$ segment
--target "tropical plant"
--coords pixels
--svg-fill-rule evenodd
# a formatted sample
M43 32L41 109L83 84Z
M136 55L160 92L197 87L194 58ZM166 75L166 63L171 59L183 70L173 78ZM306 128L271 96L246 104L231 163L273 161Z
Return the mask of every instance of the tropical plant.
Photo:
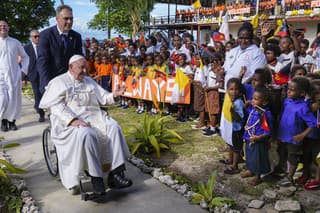
M236 203L232 199L225 197L214 197L214 189L216 181L216 179L217 173L215 169L210 176L206 184L206 185L201 181L198 182L198 192L194 193L192 196L191 203L194 204L200 204L203 200L207 203L209 208L213 208L217 206L221 207L225 205L232 206Z
M145 113L143 121L140 127L135 129L137 130L133 134L136 140L130 145L132 154L135 154L138 150L142 150L147 153L151 153L155 151L158 158L160 158L160 151L164 149L166 150L169 149L168 143L179 143L183 141L183 138L176 132L165 127L164 124L166 117L156 116L150 116Z
M25 171L21 169L14 166L7 161L3 159L0 159L0 200L4 200L7 205L7 208L8 212L14 212L19 213L22 207L22 200L20 196L20 192L18 191L17 187L13 185L7 175L9 173L13 173L18 174L25 173ZM21 144L15 143L11 143L4 145L0 144L0 148L4 150L5 149L16 147L20 145ZM1 137L0 137L0 142L5 138Z
M113 29L120 33L122 33L128 36L135 36L137 32L141 30L143 23L148 22L148 14L153 8L155 0L115 0L91 0L91 2L94 2L99 10L98 12L90 22L88 27L101 30L109 30Z
M54 1L50 0L8 0L4 1L1 1L1 7L0 20L3 20L7 22L10 28L9 35L17 39L22 42L27 42L29 38L29 34L32 29L39 29L49 24L49 19L55 15Z
M0 180L1 178L6 179L8 179L7 174L7 173L11 173L20 174L25 173L25 170L23 170L14 166L7 161L8 160L0 159ZM20 145L21 144L15 143L12 143L4 145L0 144L0 148L5 149L16 147ZM0 142L5 138L1 137L0 137Z

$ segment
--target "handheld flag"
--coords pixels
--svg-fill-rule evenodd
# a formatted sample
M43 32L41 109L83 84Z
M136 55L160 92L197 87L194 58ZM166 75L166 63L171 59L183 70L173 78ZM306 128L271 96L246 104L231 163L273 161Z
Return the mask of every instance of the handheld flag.
M277 36L284 37L290 36L289 27L286 20L282 23L282 25L279 32L278 32Z
M259 16L257 13L256 15L252 17L251 23L253 27L254 31L255 30L258 28L259 24Z
M215 42L219 42L217 41L221 42L226 40L225 35L223 33L219 32L213 32L212 35L212 40Z
M230 39L230 35L228 21L229 19L228 10L224 16L223 15L222 23L219 30L219 33L223 34L225 38L224 41L229 41Z
M300 36L305 34L307 29L304 27L303 28L299 28L294 30L294 32L296 36Z
M167 74L164 72L160 70L156 69L155 68L156 76L157 77L159 77L163 79L163 80L167 80Z
M220 123L221 136L225 142L226 142L230 145L234 145L232 143L232 116L231 114L232 102L228 94L226 92L225 97L223 104Z
M176 85L177 83L179 87L179 91L182 92L188 84L189 83L189 79L187 75L186 76L180 68L178 68L176 72L175 81Z
M261 128L265 130L266 131L270 131L270 130L267 120L266 113L263 113L262 118L261 124Z
M193 8L196 9L200 9L202 7L201 4L200 0L196 0L192 5Z

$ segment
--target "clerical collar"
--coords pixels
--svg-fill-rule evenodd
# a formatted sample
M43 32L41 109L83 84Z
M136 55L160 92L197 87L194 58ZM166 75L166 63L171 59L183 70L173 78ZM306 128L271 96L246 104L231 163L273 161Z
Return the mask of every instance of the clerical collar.
M57 24L56 26L59 33L59 35L63 35L61 34L68 36L68 33L65 33L60 30Z

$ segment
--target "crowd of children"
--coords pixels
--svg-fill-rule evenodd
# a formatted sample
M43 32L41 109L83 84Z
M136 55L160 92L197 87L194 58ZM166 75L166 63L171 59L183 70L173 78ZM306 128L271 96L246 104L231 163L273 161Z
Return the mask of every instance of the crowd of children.
M106 90L112 91L112 75L117 74L123 81L131 74L133 87L141 76L146 76L151 78L160 77L166 80L168 76L174 76L180 72L189 77L191 85L191 104L163 104L163 115L168 115L176 111L177 116L176 121L185 122L189 120L191 115L199 116L197 125L192 125L192 129L201 129L204 136L209 137L213 136L220 132L222 137L228 143L229 159L223 159L219 162L229 165L224 172L230 175L236 174L241 172L238 164L245 158L246 170L241 173L242 178L254 177L247 182L252 185L256 185L262 182L262 176L269 174L286 174L278 183L281 187L293 184L303 184L306 189L320 188L320 166L318 162L316 178L312 179L311 164L320 158L320 132L318 126L320 91L320 77L318 73L320 65L320 41L320 33L315 39L309 49L309 41L291 31L291 36L277 37L270 39L262 38L262 46L253 35L253 29L248 24L238 32L238 39L233 39L225 44L215 41L213 47L205 45L199 46L193 42L193 36L189 34L175 34L166 41L160 33L150 36L147 40L143 37L134 41L121 39L117 40L105 41L101 44L94 40L86 48L89 72ZM148 111L154 114L158 113L158 108L150 101L130 99L123 96L120 100L120 104L123 109L128 109L129 105L136 106L136 111L139 115ZM279 159L278 166L271 168L268 154L271 143L277 144ZM294 181L294 176L299 162L303 164L302 175ZM258 63L254 61L258 57L246 56L253 49L262 53ZM242 58L242 62L237 61L237 57ZM257 66L252 70L252 63ZM232 126L227 128L228 121ZM232 68L236 62L237 66ZM228 79L223 78L228 75Z

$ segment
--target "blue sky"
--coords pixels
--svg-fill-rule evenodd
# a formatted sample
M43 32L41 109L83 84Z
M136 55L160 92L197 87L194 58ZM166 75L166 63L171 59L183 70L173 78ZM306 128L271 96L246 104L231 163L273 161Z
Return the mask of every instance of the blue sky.
M83 39L87 37L95 37L98 39L103 39L107 37L106 32L89 29L87 24L94 16L98 11L98 10L93 2L92 4L89 0L65 0L64 3L70 5L73 9L73 14L74 18L73 29L77 31L81 34ZM156 4L154 9L151 13L152 16L162 16L167 15L167 11L168 9L167 4ZM170 10L171 15L175 14L175 5L171 4ZM55 25L56 23L55 18L51 18L53 19L50 19L50 26ZM178 9L187 8L191 6L179 6L178 4ZM56 2L55 7L56 7L60 4L60 0L56 0ZM112 35L116 37L117 34Z

